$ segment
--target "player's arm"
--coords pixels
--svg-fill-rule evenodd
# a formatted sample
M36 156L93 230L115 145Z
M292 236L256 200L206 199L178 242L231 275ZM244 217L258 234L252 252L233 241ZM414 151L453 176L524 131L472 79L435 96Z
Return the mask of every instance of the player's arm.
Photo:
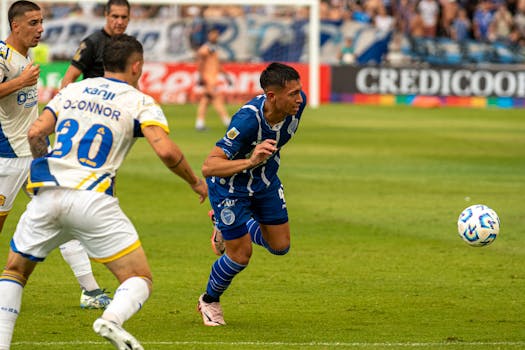
M31 126L28 132L28 139L33 158L38 158L43 156L48 153L48 136L54 132L56 121L54 114L49 109L45 109L34 123Z
M61 85L61 89L65 87L71 83L76 81L80 76L82 73L82 71L76 67L72 65L70 65L67 70L62 80Z
M71 83L76 81L87 67L91 67L93 66L96 54L95 47L91 40L87 39L81 42L71 61L71 63L66 72L63 79L62 78L61 88L63 88Z
M19 76L15 78L0 84L0 99L8 95L25 87L30 86L36 85L37 83L40 71L40 66L38 65L28 64L24 69Z
M221 147L215 146L205 160L202 169L203 176L207 177L211 176L228 177L243 171L254 167L265 161L267 159L277 150L276 141L272 139L266 139L255 147L250 157L245 159L240 159L230 160Z
M163 162L170 170L188 183L194 192L198 194L201 203L207 198L207 186L205 182L194 173L179 147L170 139L168 135L161 127L154 125L143 127L142 132L155 152Z

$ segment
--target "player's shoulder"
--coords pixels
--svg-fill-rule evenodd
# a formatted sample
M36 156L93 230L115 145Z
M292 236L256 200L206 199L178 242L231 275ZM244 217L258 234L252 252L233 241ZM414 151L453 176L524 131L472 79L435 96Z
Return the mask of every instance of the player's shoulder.
M245 120L245 122L252 121L256 122L258 117L261 115L261 111L263 100L256 97L245 104L239 109L235 115L238 118Z
M86 37L82 40L83 42L88 43L92 45L99 45L103 43L106 39L111 38L102 29L101 30L97 30L93 32Z

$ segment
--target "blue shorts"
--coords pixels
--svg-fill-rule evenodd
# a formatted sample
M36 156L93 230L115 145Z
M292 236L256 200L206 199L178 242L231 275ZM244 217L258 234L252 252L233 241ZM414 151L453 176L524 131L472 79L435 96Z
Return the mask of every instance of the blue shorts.
M225 240L232 240L243 236L248 233L246 223L252 218L261 224L272 225L278 225L288 222L288 215L284 193L284 188L280 181L274 181L266 190L257 192L250 196L246 193L229 193L229 186L222 186L207 179L208 187L208 195L210 202L215 214L215 223L217 227L222 233Z

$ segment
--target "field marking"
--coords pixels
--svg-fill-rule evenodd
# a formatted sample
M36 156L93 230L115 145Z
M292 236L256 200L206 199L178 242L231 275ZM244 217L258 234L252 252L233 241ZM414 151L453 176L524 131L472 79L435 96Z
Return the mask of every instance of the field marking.
M405 347L409 348L414 347L423 348L451 346L470 346L474 347L481 346L525 346L525 341L507 342L464 342L460 341L440 342L383 342L374 342L370 343L364 342L273 342L224 342L186 341L154 342L140 342L144 345L164 345L168 346L179 345L215 345L238 346L279 346L302 347L317 347L321 346L326 347L364 347L368 348L383 347ZM96 341L75 341L53 342L42 342L20 341L11 343L14 346L20 345L41 346L46 346L71 345L75 346L82 345L101 345L108 344L108 342Z

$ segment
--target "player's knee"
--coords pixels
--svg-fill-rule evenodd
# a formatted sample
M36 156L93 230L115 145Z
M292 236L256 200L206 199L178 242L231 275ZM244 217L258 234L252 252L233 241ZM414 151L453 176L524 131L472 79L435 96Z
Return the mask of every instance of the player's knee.
M276 247L268 247L268 250L271 254L276 255L285 255L289 252L290 248L290 244L289 243L286 245L284 245Z
M230 258L230 259L239 264L244 265L248 265L252 254L252 250L250 249L238 251L228 251L228 248L227 250L227 254Z

